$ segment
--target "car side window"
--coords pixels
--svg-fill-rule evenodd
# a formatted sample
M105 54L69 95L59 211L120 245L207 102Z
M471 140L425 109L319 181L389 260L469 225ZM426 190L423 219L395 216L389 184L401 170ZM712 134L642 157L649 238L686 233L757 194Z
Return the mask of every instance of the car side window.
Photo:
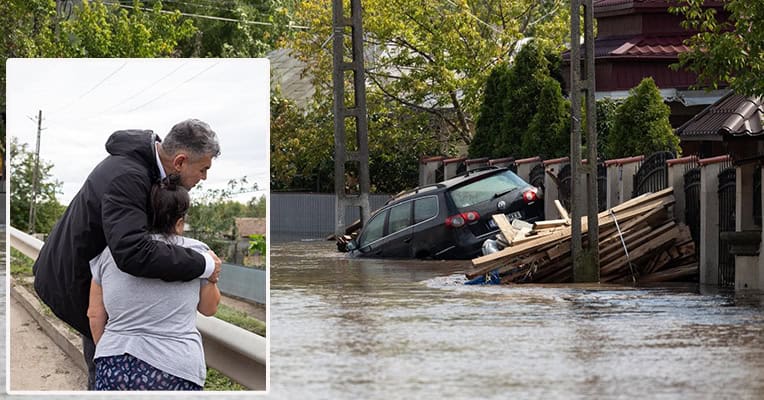
M390 209L390 215L388 225L388 234L392 234L406 228L411 225L410 219L411 215L411 202L408 202L395 206Z
M438 212L437 198L433 197L427 197L421 199L415 200L414 205L414 222L415 224L436 216Z
M386 215L388 214L388 211L385 211L378 214L371 219L365 228L361 237L359 241L361 247L365 246L374 241L382 237L384 232L384 227Z

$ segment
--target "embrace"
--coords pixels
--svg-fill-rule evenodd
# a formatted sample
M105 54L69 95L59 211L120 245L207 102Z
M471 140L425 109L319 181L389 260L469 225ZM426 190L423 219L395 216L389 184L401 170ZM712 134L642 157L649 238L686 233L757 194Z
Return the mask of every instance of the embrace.
M207 375L201 337L196 327L196 311L208 316L215 315L220 297L217 283L220 273L221 261L205 243L182 236L186 214L190 205L188 190L204 179L213 159L221 153L216 133L203 121L189 119L174 125L163 141L149 130L127 130L114 132L106 143L107 157L94 168L51 232L33 267L35 291L57 316L79 332L83 340L83 352L88 368L88 390L202 390Z

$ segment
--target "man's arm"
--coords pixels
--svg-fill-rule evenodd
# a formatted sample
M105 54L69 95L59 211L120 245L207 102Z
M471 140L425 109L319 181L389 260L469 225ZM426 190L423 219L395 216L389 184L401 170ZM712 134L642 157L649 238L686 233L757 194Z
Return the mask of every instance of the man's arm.
M157 278L167 281L188 281L201 277L209 277L218 266L219 260L214 260L209 254L205 256L190 249L153 240L148 231L147 207L151 181L136 174L124 174L113 180L104 194L101 205L103 229L108 246L119 269L131 275L149 278Z
M102 287L93 280L91 282L89 300L89 306L87 311L87 315L89 319L90 327L94 343L97 344L104 332L108 317L103 301L103 294Z

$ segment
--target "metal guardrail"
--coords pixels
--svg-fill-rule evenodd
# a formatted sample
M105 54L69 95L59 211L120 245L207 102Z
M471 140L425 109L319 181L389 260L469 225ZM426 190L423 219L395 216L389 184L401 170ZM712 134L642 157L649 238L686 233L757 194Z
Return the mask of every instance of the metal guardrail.
M221 292L226 295L261 304L266 304L266 270L226 263L223 263L221 267L221 273L218 285Z
M266 390L266 343L265 338L214 317L207 317L197 314L197 327L202 336L207 365L218 370L222 373L246 387L255 390ZM42 247L43 242L11 226L8 229L12 246L32 259L36 259Z

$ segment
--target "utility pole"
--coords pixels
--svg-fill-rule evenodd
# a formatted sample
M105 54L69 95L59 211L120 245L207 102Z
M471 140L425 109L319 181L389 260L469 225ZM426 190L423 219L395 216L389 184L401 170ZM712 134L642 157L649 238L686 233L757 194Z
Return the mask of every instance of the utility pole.
M29 221L28 229L30 234L35 233L36 212L35 207L36 197L37 195L39 162L40 156L40 148L42 112L43 111L39 110L37 120L38 125L37 130L37 135L35 157L35 163L33 172L32 193L30 200Z
M333 0L333 76L335 160L335 192L336 204L335 235L339 237L344 234L346 206L360 207L362 225L366 224L370 216L369 197L370 186L369 169L368 130L366 108L362 21L360 0ZM349 195L345 190L346 166L348 162L356 163L354 169L357 173L359 191L358 195ZM354 104L349 107L345 104L345 83L352 83L354 94ZM351 40L351 53L348 57L345 53L345 42L349 35ZM344 4L350 4L350 18L346 14ZM350 127L355 131L346 136L346 126ZM345 31L348 27L350 32Z
M571 162L571 218L572 226L571 249L573 265L573 282L599 282L598 216L597 151L594 46L593 21L593 9L592 0L572 0L571 5L571 90ZM581 123L582 119L581 106L581 94L585 94L586 111L587 149L588 162L584 165L581 158ZM580 38L580 17L582 6L584 14L584 54L583 71L581 71ZM583 249L581 215L585 208L587 213L588 243ZM581 173L586 173L586 188L582 184ZM584 195L586 189L588 203L584 205Z

